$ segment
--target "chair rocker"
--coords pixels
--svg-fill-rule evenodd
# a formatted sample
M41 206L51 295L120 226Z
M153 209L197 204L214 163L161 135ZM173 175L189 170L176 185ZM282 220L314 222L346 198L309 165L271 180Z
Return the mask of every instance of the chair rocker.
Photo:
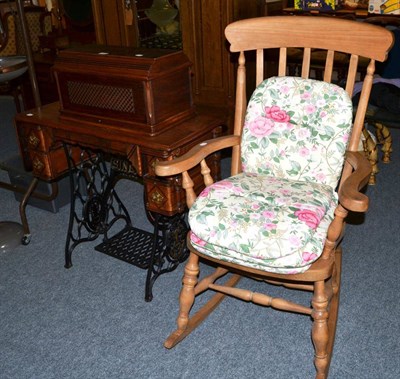
M241 20L228 25L225 32L232 53L239 53L237 79L234 134L203 142L184 155L173 160L157 163L156 172L159 176L182 175L182 186L186 192L190 230L187 237L190 254L184 272L177 328L166 340L165 347L171 348L184 338L206 318L226 295L277 309L311 316L312 322L311 334L315 351L314 362L318 378L327 378L333 348L339 303L343 228L349 211L366 212L369 198L359 191L367 184L371 170L368 160L358 150L376 61L384 61L393 41L392 33L380 27L343 19L293 16L275 16ZM312 291L311 304L304 305L235 287L242 276L289 288ZM209 154L232 147L231 176L213 184L205 159ZM354 120L351 97L357 72L358 55L370 58L360 100ZM350 55L345 90L331 82L335 51ZM246 94L245 55L252 50L256 53L256 88L247 105ZM327 50L323 81L309 79L311 49ZM287 48L302 48L304 54L301 77L287 76ZM264 49L279 49L280 54L278 75L265 79ZM196 197L190 171L196 165L200 165L206 188ZM208 289L216 291L215 295L192 316L190 312L196 297ZM198 281L200 259L217 267L214 272ZM229 273L224 285L217 280Z

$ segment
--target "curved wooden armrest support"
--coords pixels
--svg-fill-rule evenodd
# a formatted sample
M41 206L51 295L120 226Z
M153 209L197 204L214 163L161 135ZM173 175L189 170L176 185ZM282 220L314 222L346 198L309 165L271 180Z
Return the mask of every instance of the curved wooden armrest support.
M339 202L348 210L359 212L365 212L368 208L369 200L367 196L359 192L368 182L371 171L371 166L369 162L361 153L348 151L346 154L346 161L352 166L354 170L350 176L343 183L339 191Z
M167 176L176 175L189 170L198 164L209 155L220 150L231 147L236 146L240 144L240 137L235 135L228 136L225 136L205 141L196 145L185 154L179 157L169 161L158 162L155 168L156 175L161 176Z

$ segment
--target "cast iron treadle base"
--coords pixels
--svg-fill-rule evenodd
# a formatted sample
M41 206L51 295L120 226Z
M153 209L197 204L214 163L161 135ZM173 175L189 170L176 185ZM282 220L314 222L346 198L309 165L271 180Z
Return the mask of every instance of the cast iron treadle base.
M72 252L78 244L88 241L93 241L103 234L103 242L97 246L96 250L147 270L145 289L145 301L152 301L152 288L155 281L161 274L173 271L177 266L187 258L188 252L185 242L188 229L185 219L185 214L177 214L173 216L166 216L156 213L152 214L148 211L148 216L154 227L153 234L133 227L127 209L119 198L114 187L118 180L123 177L138 181L139 177L134 169L126 159L113 158L110 167L103 152L91 150L90 148L80 147L79 156L75 156L71 146L64 144L64 148L70 170L71 200L70 220L68 229L65 252L65 268L72 267ZM114 236L109 237L110 231L117 222L125 222L125 227Z
M154 234L134 227L127 227L111 238L95 247L95 250L132 264L140 268L145 269L149 268L151 261L154 238ZM163 250L163 243L162 239L158 239L157 244L157 252L156 254L158 257Z

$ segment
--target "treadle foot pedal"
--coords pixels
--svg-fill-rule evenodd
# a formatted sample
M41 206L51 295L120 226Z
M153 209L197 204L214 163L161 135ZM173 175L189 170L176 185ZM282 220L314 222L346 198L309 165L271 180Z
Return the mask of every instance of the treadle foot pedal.
M154 234L134 227L127 227L111 238L95 247L95 250L124 261L143 269L147 269L150 263L154 239L155 238ZM163 243L162 238L157 238L157 249L156 256L163 251Z

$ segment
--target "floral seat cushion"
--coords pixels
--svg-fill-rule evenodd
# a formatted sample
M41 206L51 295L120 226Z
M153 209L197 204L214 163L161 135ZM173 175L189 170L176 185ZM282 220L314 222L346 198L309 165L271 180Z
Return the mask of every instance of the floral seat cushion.
M191 229L191 242L200 252L219 259L272 272L287 273L303 272L321 255L327 231L337 204L337 195L335 191L344 161L344 156L352 123L352 103L346 92L336 85L308 79L289 77L273 77L260 84L251 97L246 114L241 147L243 173L216 183L206 188L196 200L189 212L189 221Z
M204 190L190 210L191 242L201 252L213 257L267 271L292 273L305 271L309 266L321 253L327 229L332 219L334 209L337 203L336 193L327 185L279 179L268 176L242 173L228 179L215 183Z

